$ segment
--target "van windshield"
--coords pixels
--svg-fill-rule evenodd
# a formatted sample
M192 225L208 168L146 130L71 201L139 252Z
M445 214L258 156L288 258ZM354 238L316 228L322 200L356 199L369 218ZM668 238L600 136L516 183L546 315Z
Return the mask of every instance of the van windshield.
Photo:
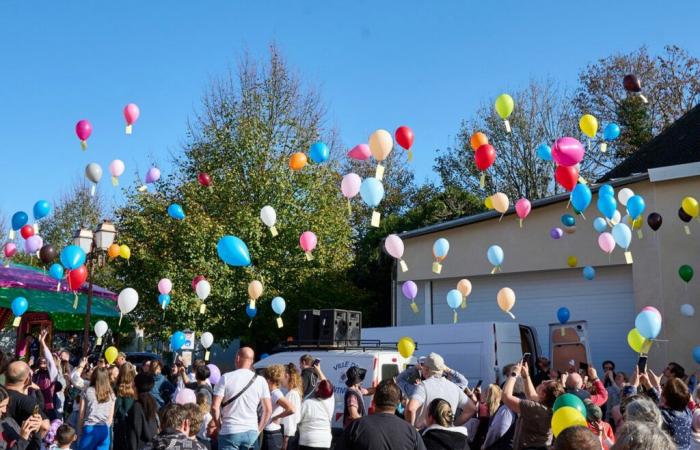
M399 369L397 364L383 364L381 370L381 381L388 379L392 379L399 374Z

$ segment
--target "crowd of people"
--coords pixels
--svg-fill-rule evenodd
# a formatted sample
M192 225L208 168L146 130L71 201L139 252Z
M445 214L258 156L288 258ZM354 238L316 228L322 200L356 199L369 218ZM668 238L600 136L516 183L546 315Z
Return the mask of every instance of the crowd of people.
M236 370L224 374L212 384L210 369L204 361L196 361L187 369L179 360L170 368L164 368L160 360L146 361L137 368L120 353L112 365L101 359L92 364L83 358L74 368L68 351L51 351L46 331L40 333L35 351L28 352L29 360L11 360L0 353L0 449L149 450L253 450L336 449L477 450L516 449L598 450L667 449L700 450L700 410L695 375L687 376L682 366L671 362L660 375L636 367L628 374L616 370L614 362L604 361L602 379L593 365L576 368L572 361L567 372L552 371L546 358L539 358L533 371L524 360L503 367L500 382L471 389L468 380L435 353L419 358L417 364L373 387L364 386L366 369L350 366L343 377L346 387L334 386L324 374L319 360L308 354L285 365L270 365L259 371L254 370L255 353L250 347L240 348L235 359ZM586 426L571 426L553 437L551 421L557 398L566 392L583 400ZM342 415L336 410L336 396L343 401Z

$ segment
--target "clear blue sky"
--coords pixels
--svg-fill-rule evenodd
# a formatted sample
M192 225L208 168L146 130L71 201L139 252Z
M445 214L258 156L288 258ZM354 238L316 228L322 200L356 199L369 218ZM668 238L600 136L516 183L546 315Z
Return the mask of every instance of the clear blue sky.
M460 120L471 115L481 102L490 101L499 93L524 86L530 78L551 77L573 87L579 67L614 52L627 52L646 44L654 52L673 42L700 56L697 26L700 21L699 1L651 2L627 1L548 2L526 1L218 1L38 1L4 0L0 17L0 157L0 209L7 217L20 208L29 212L36 199L54 199L79 176L88 162L97 161L106 170L110 160L120 157L128 167L122 183L130 183L137 169L142 175L153 160L167 170L171 152L178 152L185 135L185 123L198 107L201 94L209 80L234 65L245 47L255 56L264 57L269 43L276 40L291 65L309 82L320 89L329 107L329 125L337 127L346 146L365 141L372 130L408 124L416 133L414 166L418 180L430 177L435 148L444 148L456 133ZM142 113L131 138L124 135L122 109L127 102L139 103ZM74 132L75 122L87 117L95 126L87 152L82 152ZM106 175L100 187L110 201L119 200Z

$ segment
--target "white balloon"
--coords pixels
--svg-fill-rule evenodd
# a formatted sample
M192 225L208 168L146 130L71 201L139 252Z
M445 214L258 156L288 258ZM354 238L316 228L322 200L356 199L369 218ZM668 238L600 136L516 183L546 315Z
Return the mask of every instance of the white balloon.
M614 213L612 218L611 221L613 224L617 224L620 223L621 219L621 215L619 211L616 210Z
M260 217L263 223L268 227L273 227L276 222L276 212L273 207L267 205L262 208L260 212Z
M210 295L211 289L211 284L206 280L201 280L196 286L196 293L199 299L203 301Z
M686 317L693 317L695 313L695 310L693 306L689 304L682 304L680 310L681 314Z
M105 321L99 320L101 321L96 322L94 328L95 335L99 338L100 338L106 334L109 328L107 323Z
M627 200L628 202L629 198L635 195L633 191L631 189L627 188L622 188L618 193L618 199L621 204L625 206L627 205Z
M200 340L200 342L202 346L206 349L207 349L213 344L214 340L213 334L209 332L205 332L201 335Z
M118 302L119 310L121 314L127 314L135 308L138 303L138 293L135 289L131 288L126 288L120 292L118 298Z

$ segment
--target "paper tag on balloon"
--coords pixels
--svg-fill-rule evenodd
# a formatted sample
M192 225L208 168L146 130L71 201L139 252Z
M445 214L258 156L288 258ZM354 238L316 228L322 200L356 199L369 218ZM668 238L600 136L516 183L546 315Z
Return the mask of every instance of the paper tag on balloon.
M636 231L638 232L637 233L638 239L643 239L643 233L641 229L640 229Z
M653 343L653 341L649 339L645 339L642 345L641 351L640 354L648 354L650 350Z
M600 149L602 153L605 153L607 150L607 143L604 142L600 144Z
M467 298L465 297L464 296L461 304L461 308L463 309L466 309L467 305Z
M352 209L350 199L348 197L347 201L348 213L350 216L352 213Z
M19 327L19 326L21 322L21 316L16 316L13 322L13 327Z
M626 251L624 254L625 258L627 264L631 264L633 263L633 259L632 254L630 251Z
M411 149L409 149L408 152L408 162L411 162L413 159L413 153Z
M455 309L453 316L453 323L457 323L458 319L458 315L456 310Z
M522 228L523 226L523 219L519 219L519 227Z
M125 132L125 134L130 135L132 134L132 125L128 124L130 125L126 125Z
M12 228L9 232L9 238L10 240L14 240L15 238L15 230L13 229Z
M91 196L95 196L96 190L96 184L93 184L91 187Z
M442 265L439 262L435 261L432 265L432 271L437 274L440 274L442 269Z
M565 328L562 327L560 330L561 331L561 335L562 337L565 336L566 333Z
M507 133L510 133L511 131L511 127L509 121L506 119L505 118L504 123Z
M686 235L690 235L691 234L690 229L688 225L686 225L685 224L684 229Z
M248 328L251 328L253 321L252 323L252 319L249 323Z
M87 147L87 142L85 140L81 140L81 147L83 151L86 151Z
M58 281L56 289L57 292L60 291L61 285L60 281L59 283Z
M273 227L270 227L270 231L273 238L274 237L278 236L278 232L275 226L271 226Z
M371 226L374 227L378 228L380 225L381 214L378 212L373 210L371 220Z
M310 253L312 252L305 252L306 260L309 261L313 260L314 258L312 254Z
M495 274L498 269L498 266L494 266L491 272L489 273L494 274Z
M581 184L585 185L587 184L587 180L586 180L581 176L579 176L578 180Z
M200 314L204 314L206 310L206 306L205 304L201 304L200 307L199 312Z
M210 356L210 352L207 350L205 353L204 360L207 361L208 361Z
M140 192L146 192L148 188L147 185L143 185L136 189Z
M100 337L98 337L96 341L96 345L98 346L102 344L102 338Z
M408 271L408 269L407 265L404 260L400 260L400 267L403 273Z
M249 305L250 309L255 309L256 307L256 300L252 299L249 300Z
M643 103L647 104L648 103L648 99L644 96L645 95L639 94L640 99L644 102Z
M276 320L278 328L282 328L283 326L283 321L281 317L278 317Z
M375 176L376 179L380 181L382 181L385 169L383 165L380 163L378 163L376 167Z
M117 185L118 187L118 178L116 176L112 176L112 185L116 187Z
M38 223L34 223L33 226L34 233L37 234L39 233L39 225Z
M482 172L481 176L480 177L480 188L482 188L483 189L485 185L485 178L486 174Z
M411 302L410 305L412 311L417 314L419 311L417 304L415 302Z
M120 311L120 316L118 324L118 326L120 326L122 322L123 316L123 315Z
M78 305L78 303L79 299L77 294L75 292L74 295L73 309L77 309Z

